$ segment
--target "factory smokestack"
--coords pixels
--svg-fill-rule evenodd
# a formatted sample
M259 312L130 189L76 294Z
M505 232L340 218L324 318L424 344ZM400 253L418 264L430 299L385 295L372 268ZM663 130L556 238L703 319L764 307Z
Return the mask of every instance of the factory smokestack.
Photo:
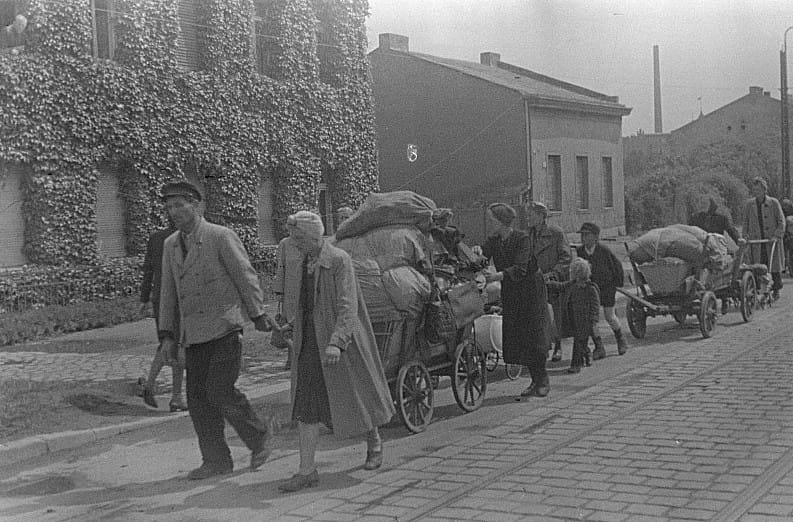
M662 126L661 94L660 78L659 45L653 45L653 59L654 81L654 132L658 134L663 133Z

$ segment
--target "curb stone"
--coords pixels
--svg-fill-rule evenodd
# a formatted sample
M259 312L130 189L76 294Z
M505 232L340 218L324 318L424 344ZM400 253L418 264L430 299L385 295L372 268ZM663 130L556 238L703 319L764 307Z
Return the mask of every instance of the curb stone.
M32 436L0 445L0 467L5 467L54 452L73 449L118 435L161 424L189 416L189 412L175 412L167 416L143 419L119 424L83 430L76 430ZM263 386L258 389L245 392L250 402L259 402L268 397L289 389L289 382ZM268 427L272 430L274 422L277 423L278 419L271 419Z

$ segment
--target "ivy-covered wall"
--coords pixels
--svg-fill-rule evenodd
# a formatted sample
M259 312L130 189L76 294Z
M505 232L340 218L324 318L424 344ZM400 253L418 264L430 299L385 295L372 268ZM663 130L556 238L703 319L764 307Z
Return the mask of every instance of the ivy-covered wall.
M273 178L273 218L280 235L287 215L297 210L318 207L318 184L324 172L334 204L356 206L378 186L371 88L366 55L365 19L368 9L367 0L273 0L277 20L271 32L279 48L272 79L254 71L252 27L253 0L202 0L199 20L202 69L194 73L177 67L176 46L179 29L176 0L116 0L116 51L113 61L92 58L92 12L88 0L28 0L25 7L29 19L28 42L22 53L0 55L0 161L26 165L30 174L23 190L27 259L36 264L91 263L98 261L95 210L98 168L110 164L121 176L121 192L125 201L128 254L141 254L149 234L163 223L158 193L163 183L196 168L205 185L207 218L235 229L253 257L260 251L257 230L257 190L263 175ZM326 22L335 51L331 71L320 81L316 31L320 18Z

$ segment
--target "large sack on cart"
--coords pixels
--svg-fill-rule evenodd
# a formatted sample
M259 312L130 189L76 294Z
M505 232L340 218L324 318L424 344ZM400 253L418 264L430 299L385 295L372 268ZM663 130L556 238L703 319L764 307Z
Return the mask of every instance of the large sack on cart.
M658 295L682 295L686 293L685 282L686 278L694 272L694 265L682 259L671 257L662 257L650 262L642 264L639 268L642 275L653 294Z
M702 266L705 259L703 255L707 233L697 227L682 225L674 225L667 227L657 228L649 231L638 238L627 242L629 256L632 261L640 264L650 262L660 258L672 257L681 259L697 266Z
M373 229L390 225L397 225L414 226L425 232L429 232L433 222L432 218L438 209L434 201L411 191L397 191L384 193L371 193L351 217L340 225L336 233L336 239L343 239L360 235Z
M390 225L373 229L359 235L342 239L336 238L336 246L346 251L354 259L370 259L375 261L381 270L387 270L395 267L408 265L416 267L425 266L429 272L428 243L426 236L416 227L404 225Z

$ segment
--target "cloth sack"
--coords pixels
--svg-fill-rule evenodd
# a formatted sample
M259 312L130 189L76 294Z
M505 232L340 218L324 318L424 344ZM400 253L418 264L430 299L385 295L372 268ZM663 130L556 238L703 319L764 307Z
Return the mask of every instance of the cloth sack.
M354 214L340 225L336 233L336 239L339 240L359 235L376 228L391 225L398 225L415 226L423 232L428 234L433 223L433 216L438 210L434 201L411 191L396 191L384 193L371 193Z
M456 328L459 329L469 324L477 318L484 315L485 298L478 289L475 281L470 281L465 283L454 285L448 292L448 299L454 314Z
M278 311L274 318L279 328L272 331L270 343L272 346L280 350L285 350L291 348L292 336L291 328L283 328L288 325L288 320L282 312L282 306L279 301L278 307Z

